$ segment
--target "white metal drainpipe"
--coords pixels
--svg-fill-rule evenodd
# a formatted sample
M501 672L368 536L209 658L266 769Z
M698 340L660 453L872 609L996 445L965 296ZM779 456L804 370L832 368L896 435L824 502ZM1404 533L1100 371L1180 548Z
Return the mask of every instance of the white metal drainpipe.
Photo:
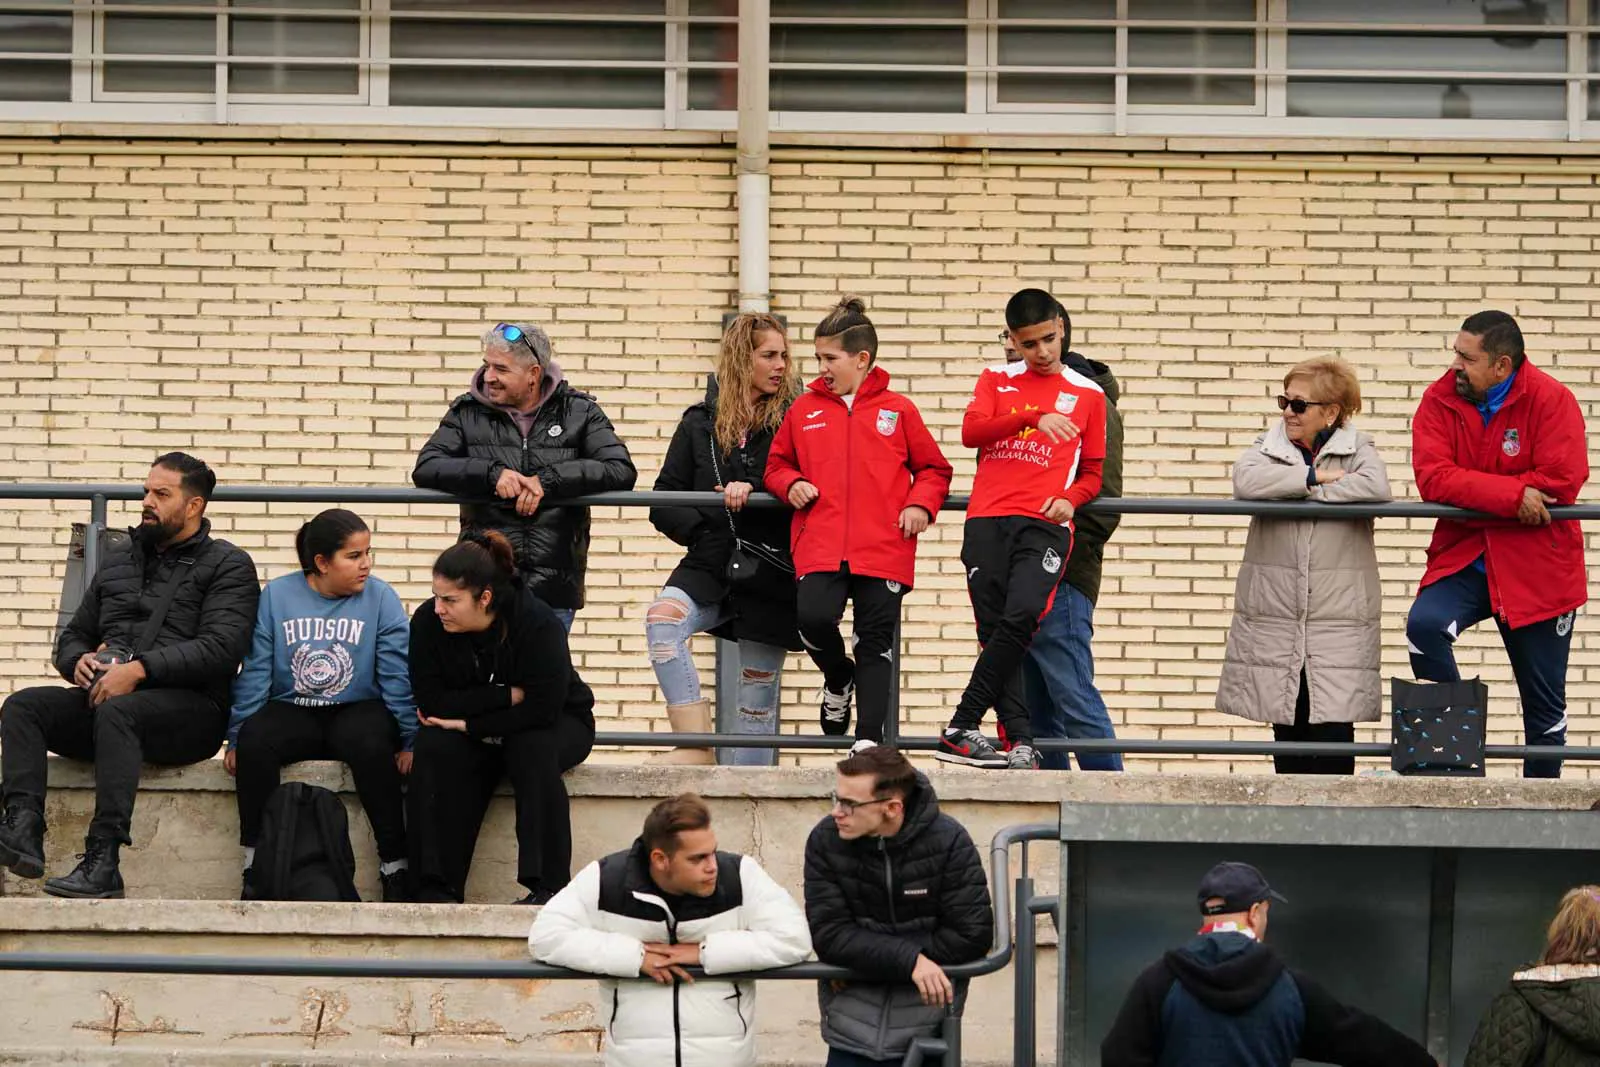
M738 30L738 84L737 183L739 241L739 285L738 308L739 312L770 312L770 173L769 114L770 0L740 0Z

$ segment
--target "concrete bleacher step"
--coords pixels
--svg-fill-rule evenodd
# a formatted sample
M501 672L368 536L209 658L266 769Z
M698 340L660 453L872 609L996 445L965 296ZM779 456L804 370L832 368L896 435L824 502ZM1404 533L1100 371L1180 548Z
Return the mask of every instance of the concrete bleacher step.
M587 980L339 979L0 971L0 1065L46 1063L90 1065L423 1064L593 1064L601 1038L595 983ZM40 884L6 877L0 907L0 951L485 960L522 960L533 909L517 906L509 796L497 797L481 836L467 905L240 903L233 782L217 763L147 773L123 864L130 900L66 901L40 896ZM1004 825L1055 821L1062 802L1183 805L1203 821L1206 807L1220 805L1588 809L1600 791L1589 782L1014 773L941 768L929 772L945 810L966 824L987 859L987 842ZM827 810L830 770L661 767L590 764L571 773L576 866L628 845L653 801L693 788L709 800L722 847L753 855L798 897L806 835ZM823 1058L812 982L763 982L757 1013L762 1064L817 1063ZM50 874L69 870L93 805L92 768L53 760L48 808ZM964 1028L967 1064L1004 1063L1011 1047L1012 971L975 981ZM340 790L349 807L362 891L375 896L375 862L368 828L342 766L307 763L290 776ZM1040 1047L1053 1041L1054 951L1040 955ZM1055 848L1036 844L1031 872L1045 894L1056 888ZM1055 941L1049 922L1039 923L1042 942Z

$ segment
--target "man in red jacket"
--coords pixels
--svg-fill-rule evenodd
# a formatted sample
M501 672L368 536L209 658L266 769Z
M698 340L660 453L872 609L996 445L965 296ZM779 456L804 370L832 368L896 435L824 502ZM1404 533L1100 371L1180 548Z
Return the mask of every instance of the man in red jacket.
M1525 360L1523 335L1513 317L1501 311L1483 311L1466 319L1458 336L1451 370L1426 390L1413 421L1413 469L1422 499L1499 516L1494 520L1439 520L1427 552L1427 567L1406 625L1414 676L1429 681L1459 681L1452 645L1462 631L1494 617L1511 662L1522 703L1527 745L1562 746L1566 735L1565 680L1575 612L1587 599L1582 535L1577 521L1552 519L1548 506L1574 504L1589 474L1584 419L1572 391ZM1524 777L1560 777L1560 759L1525 760Z
M1098 383L1062 365L1070 328L1061 306L1043 289L1024 289L1013 296L1006 307L1007 330L1021 359L981 373L962 423L962 445L981 449L964 530L962 561L982 649L952 719L939 740L937 760L980 767L1039 768L1029 713L1022 694L1021 668L1040 621L1049 610L1072 545L1072 519L1077 509L1099 494L1106 448L1106 399ZM995 707L1012 748L1009 754L1000 753L979 730L984 713Z

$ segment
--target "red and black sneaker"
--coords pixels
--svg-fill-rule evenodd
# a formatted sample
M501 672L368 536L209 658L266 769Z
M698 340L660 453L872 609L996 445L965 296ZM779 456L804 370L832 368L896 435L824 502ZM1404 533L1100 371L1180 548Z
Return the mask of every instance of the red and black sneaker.
M1009 762L1008 757L997 750L994 746L980 731L949 728L942 732L935 755L936 759L945 762L983 768L1006 768Z

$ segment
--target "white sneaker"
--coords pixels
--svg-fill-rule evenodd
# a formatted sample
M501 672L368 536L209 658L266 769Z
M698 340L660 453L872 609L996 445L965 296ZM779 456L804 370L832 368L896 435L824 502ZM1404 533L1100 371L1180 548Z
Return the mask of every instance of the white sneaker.
M849 751L849 756L854 756L875 747L878 747L878 742L865 738L857 740L851 747Z

